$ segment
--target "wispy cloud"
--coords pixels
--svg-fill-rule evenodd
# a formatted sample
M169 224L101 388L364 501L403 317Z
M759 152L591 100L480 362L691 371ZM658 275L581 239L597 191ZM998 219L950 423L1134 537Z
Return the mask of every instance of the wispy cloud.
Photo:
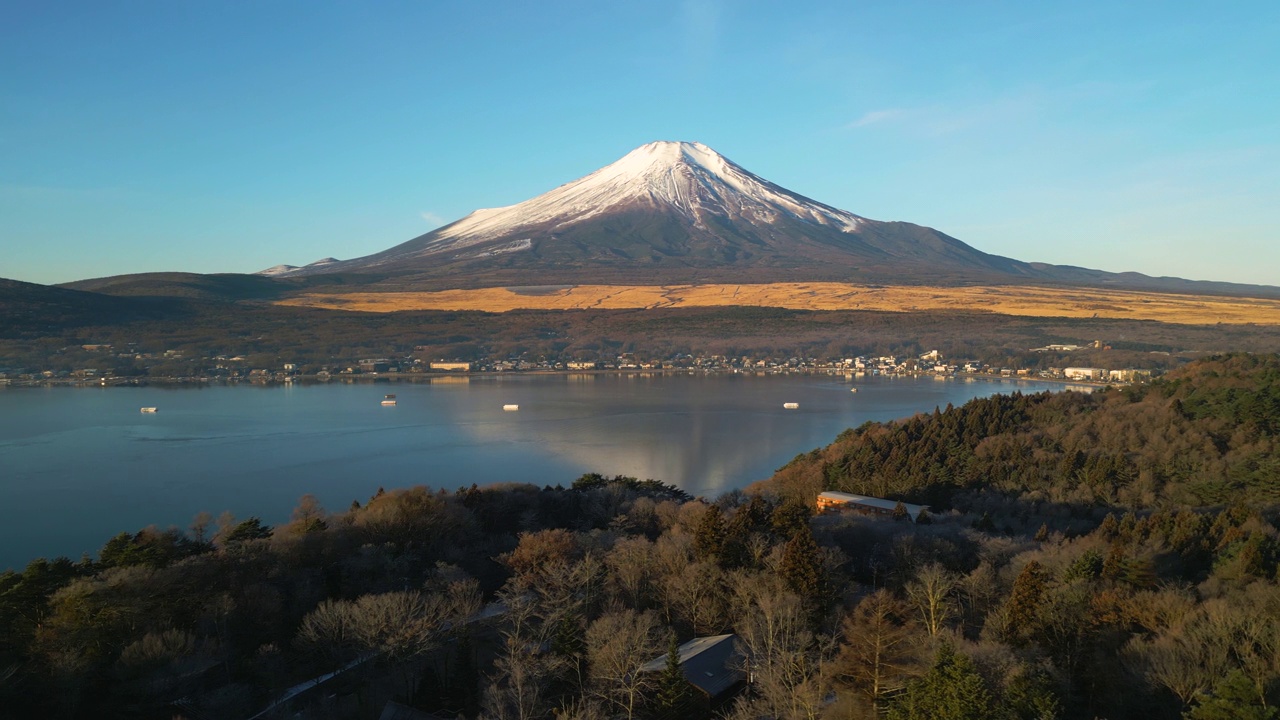
M1083 83L1059 87L1028 87L1001 94L973 97L923 105L893 107L870 110L843 127L848 130L887 125L919 136L940 138L970 132L998 132L1017 127L1035 127L1044 124L1045 119L1081 106L1115 101L1131 89L1121 86L1104 83Z
M1036 108L1039 102L1038 98L1023 95L989 99L969 104L947 105L932 105L907 108L888 108L869 111L846 125L845 129L852 130L870 127L891 125L896 128L922 136L937 137L947 136L966 131L987 129L1025 116Z
M897 108L888 108L890 109L875 110L864 113L861 117L846 125L846 129L854 129L861 128L896 120L901 118L906 114L905 110Z
M419 214L426 222L434 228L444 225L447 221L441 216L434 212L428 211L424 211Z

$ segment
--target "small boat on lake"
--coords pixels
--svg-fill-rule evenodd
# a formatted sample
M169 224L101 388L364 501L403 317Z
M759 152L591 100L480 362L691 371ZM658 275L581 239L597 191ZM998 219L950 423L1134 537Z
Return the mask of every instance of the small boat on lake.
M387 394L383 396L385 399L389 399L393 400L397 398L395 394Z
M505 411L519 411L519 404L505 404L502 409Z
M853 393L857 393L858 391L859 390L855 387L851 388L850 387L850 392Z
M393 399L385 399L381 401L381 406L393 406L397 405L397 401Z
M158 411L158 407L141 407L139 412L146 414L153 414Z
M799 409L799 404L794 402L788 402L783 405L784 409Z

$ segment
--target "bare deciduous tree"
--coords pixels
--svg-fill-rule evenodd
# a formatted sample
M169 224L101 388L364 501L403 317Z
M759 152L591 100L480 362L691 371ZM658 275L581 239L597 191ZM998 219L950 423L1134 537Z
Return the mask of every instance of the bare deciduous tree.
M641 668L660 653L661 643L660 635L661 627L656 616L651 612L638 613L628 609L606 612L587 629L587 640L590 674L590 691L592 695L609 704L629 719L635 716L642 698L651 690L655 676L640 672Z
M1183 627L1171 629L1151 640L1134 639L1125 649L1125 656L1131 666L1137 666L1155 684L1169 689L1186 707L1197 694L1207 691L1233 668L1232 656L1235 631L1230 610L1220 601L1210 601L1193 615Z
M698 562L685 566L680 573L666 577L664 584L664 596L675 617L688 622L695 634L714 634L724 629L726 623L725 572L713 563L707 562Z
M353 601L324 601L303 619L297 637L298 644L325 655L335 667L351 661L379 658L400 669L407 692L411 695L416 684L410 663L437 647L448 633L460 627L480 607L478 585L473 579L450 583L445 591L428 593L416 590L364 595Z
M925 565L918 570L914 579L906 584L905 589L907 595L919 614L923 626L931 637L936 637L954 613L952 594L958 582L958 577L936 562Z
M750 704L765 716L779 718L800 718L817 717L828 682L822 659L830 656L834 644L831 638L815 636L809 628L809 617L800 598L785 588L777 577L737 573L734 577L735 599L735 630L739 637L744 656L749 659L744 669L750 674L757 698Z
M644 537L633 537L619 540L605 558L610 577L613 581L615 596L622 600L627 606L636 608L645 607L650 597L653 578L653 544Z

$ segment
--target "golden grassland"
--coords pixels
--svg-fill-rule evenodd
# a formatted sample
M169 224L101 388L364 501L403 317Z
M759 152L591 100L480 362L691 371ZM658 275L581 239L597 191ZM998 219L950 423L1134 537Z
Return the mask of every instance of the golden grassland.
M912 312L943 311L976 311L1015 316L1132 319L1185 324L1253 324L1280 325L1280 300L1095 289L1018 286L933 287L925 286L871 286L815 281L811 283L725 284L650 286L580 285L545 289L499 288L436 291L329 294L312 293L281 300L278 304L377 313L414 310L473 310L503 312L519 309L550 310L748 306L811 310L862 310Z

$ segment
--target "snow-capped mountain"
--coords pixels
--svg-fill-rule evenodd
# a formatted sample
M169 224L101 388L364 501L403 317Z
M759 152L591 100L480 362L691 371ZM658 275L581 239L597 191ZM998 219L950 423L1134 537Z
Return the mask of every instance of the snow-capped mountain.
M772 224L783 216L852 233L863 218L793 194L741 168L702 143L654 142L637 148L613 164L535 198L509 207L479 210L440 231L423 252L428 253L469 246L548 223L554 229L583 222L622 207L647 206L660 210L674 210L699 228L705 228L705 217L710 215L748 222Z
M437 278L467 278L468 284L532 284L540 282L585 282L582 271L590 268L616 280L679 282L695 280L893 279L939 277L1036 276L1037 271L1024 263L983 253L945 234L918 225L871 220L803 197L753 174L699 142L655 142L641 146L610 165L532 199L506 207L478 210L455 222L383 252L361 258L294 268L281 265L261 273L279 277L339 273L374 274L411 283Z

